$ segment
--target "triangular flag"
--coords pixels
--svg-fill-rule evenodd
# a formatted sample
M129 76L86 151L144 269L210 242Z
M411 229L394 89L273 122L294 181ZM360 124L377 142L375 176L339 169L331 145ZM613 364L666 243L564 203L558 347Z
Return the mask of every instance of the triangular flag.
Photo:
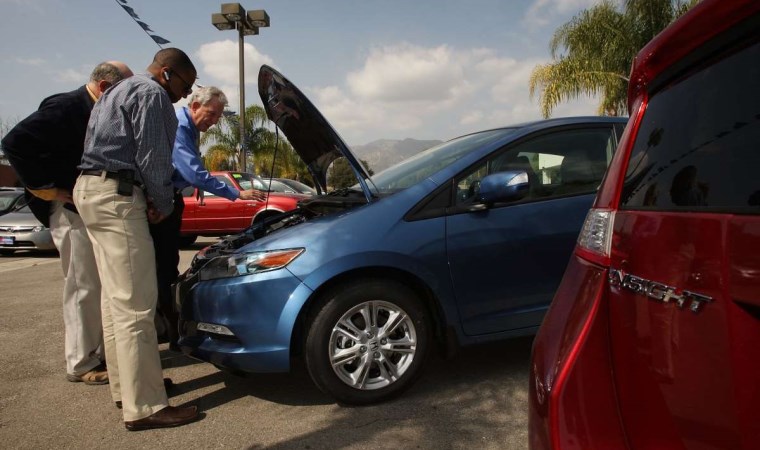
M131 7L127 6L122 4L123 5L120 5L129 15L135 19L139 19L139 17Z
M153 32L149 25L139 20L136 20L136 21L144 30L149 32Z
M172 41L167 40L160 36L156 35L149 35L156 43L160 45L163 44L167 44L171 42Z

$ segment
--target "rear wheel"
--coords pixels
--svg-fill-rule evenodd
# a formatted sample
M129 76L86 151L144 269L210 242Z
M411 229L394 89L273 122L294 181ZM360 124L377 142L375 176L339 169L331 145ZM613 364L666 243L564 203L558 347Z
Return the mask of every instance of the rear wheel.
M323 391L334 397L341 403L357 405L376 403L396 396L409 387L419 375L426 356L430 338L430 326L425 309L416 294L404 285L394 281L372 279L356 281L333 290L323 297L320 305L312 317L305 344L305 359L307 368L315 384Z

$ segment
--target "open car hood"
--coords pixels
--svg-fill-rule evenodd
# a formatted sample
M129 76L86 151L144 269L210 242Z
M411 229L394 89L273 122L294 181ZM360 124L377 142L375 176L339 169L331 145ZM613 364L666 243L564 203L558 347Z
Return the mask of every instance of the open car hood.
M263 64L259 72L258 81L258 90L268 117L281 129L294 149L305 163L322 193L327 193L327 169L333 161L342 156L346 158L353 170L368 202L372 201L372 192L368 183L371 183L369 175L358 159L323 116L302 92L287 79L273 68Z

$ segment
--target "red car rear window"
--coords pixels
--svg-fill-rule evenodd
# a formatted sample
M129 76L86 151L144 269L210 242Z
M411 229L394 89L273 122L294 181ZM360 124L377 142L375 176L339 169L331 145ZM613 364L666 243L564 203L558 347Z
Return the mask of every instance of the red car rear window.
M688 76L680 78L656 92L649 100L628 165L620 202L620 209L721 212L760 214L760 150L753 144L760 141L760 43L755 42L738 49L726 58L689 71Z

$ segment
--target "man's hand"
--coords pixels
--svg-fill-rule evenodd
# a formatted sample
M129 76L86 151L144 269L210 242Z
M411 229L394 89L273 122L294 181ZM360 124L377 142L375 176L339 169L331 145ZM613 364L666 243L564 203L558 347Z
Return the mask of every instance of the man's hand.
M253 200L264 201L266 198L266 194L262 191L255 189L246 190L240 191L239 198L243 200Z
M159 223L167 218L167 216L160 213L158 209L154 207L152 203L149 203L147 209L147 218L150 224L155 224Z
M34 196L47 201L59 201L65 203L73 204L72 193L67 190L59 188L51 188L47 189L28 189Z

